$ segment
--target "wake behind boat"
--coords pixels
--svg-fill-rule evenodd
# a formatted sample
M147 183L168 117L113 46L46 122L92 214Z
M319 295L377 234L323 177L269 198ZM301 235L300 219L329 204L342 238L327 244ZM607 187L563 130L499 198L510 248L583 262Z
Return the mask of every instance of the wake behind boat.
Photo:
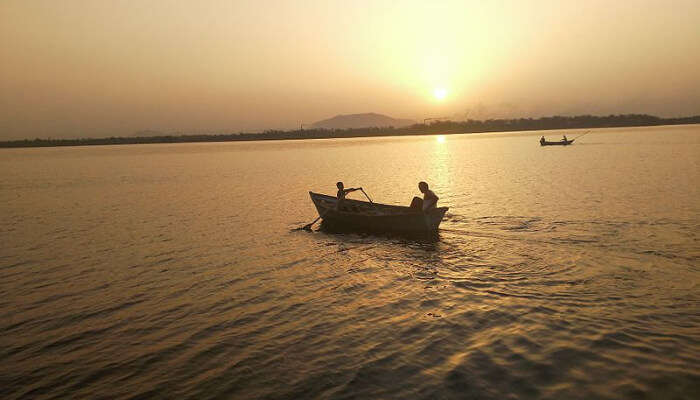
M425 212L409 207L381 204L349 199L344 200L340 210L336 210L337 197L309 192L311 198L325 226L341 230L352 230L376 232L391 232L417 234L437 232L439 225L449 207L438 207Z

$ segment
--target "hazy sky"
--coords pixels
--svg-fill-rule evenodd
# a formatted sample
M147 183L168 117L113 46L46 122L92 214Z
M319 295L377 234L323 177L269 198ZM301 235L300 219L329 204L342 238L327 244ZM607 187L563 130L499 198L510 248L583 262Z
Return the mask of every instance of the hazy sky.
M376 1L74 0L0 0L0 139L131 135L140 130L172 132L231 132L295 127L339 114L374 112L418 120L434 116L509 117L573 114L649 113L664 116L700 114L700 0L627 1Z

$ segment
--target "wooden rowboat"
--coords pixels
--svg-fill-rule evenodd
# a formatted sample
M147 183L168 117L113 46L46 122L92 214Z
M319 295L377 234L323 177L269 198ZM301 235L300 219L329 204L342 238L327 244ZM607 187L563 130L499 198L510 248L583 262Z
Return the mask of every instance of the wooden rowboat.
M377 232L392 232L413 234L436 233L448 207L441 207L430 210L426 213L410 207L381 204L349 199L344 200L340 210L336 210L337 197L309 192L311 198L320 216L323 220L323 225L332 229Z
M540 145L542 146L561 145L565 146L573 143L575 139L568 139L570 140L550 141L540 141Z

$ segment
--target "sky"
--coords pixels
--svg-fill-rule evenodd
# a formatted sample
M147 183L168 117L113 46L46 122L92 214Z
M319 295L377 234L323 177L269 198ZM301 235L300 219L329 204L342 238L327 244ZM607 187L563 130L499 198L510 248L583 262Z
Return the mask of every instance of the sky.
M0 140L31 138L57 138L127 136L149 130L170 133L224 133L294 128L340 114L373 112L419 121L430 117L481 118L535 117L554 115L645 113L666 117L700 114L700 0L543 1L362 1L88 0L0 0Z

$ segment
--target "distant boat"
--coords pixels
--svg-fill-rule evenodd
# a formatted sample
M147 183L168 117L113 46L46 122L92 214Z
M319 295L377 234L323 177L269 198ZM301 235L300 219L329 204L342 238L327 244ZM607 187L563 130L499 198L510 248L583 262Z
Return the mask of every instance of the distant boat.
M552 141L540 140L540 145L543 146L561 145L564 146L569 145L573 143L575 139L571 139L565 140L563 139L559 141Z
M340 230L347 230L377 232L390 232L414 234L436 233L448 207L435 208L425 213L410 207L381 204L349 199L345 199L341 210L335 210L337 201L336 197L332 196L309 192L311 198L325 226Z

